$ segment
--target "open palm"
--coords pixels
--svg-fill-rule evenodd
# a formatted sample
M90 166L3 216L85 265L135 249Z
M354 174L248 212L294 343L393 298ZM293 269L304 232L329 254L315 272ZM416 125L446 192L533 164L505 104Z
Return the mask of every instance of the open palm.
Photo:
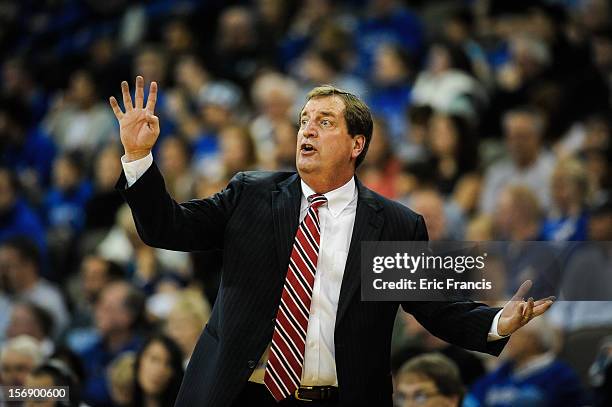
M498 322L498 333L503 336L509 335L528 323L532 319L541 315L548 310L555 300L555 297L548 297L535 301L531 297L525 302L524 297L532 286L532 281L527 279L519 288L513 297L504 307Z
M157 98L157 86L156 82L151 82L147 103L144 107L144 80L142 76L136 76L135 102L133 105L129 89L129 85L125 80L121 84L123 101L125 112L121 110L117 101L114 97L110 97L110 104L119 123L120 127L120 138L125 150L126 157L129 162L146 156L152 149L159 135L160 130L158 117L154 115L154 111Z

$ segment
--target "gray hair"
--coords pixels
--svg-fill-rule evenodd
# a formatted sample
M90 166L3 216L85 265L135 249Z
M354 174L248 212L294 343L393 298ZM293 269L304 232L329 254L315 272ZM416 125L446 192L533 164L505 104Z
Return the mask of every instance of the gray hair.
M44 357L43 351L40 343L32 337L27 335L20 335L5 342L5 343L0 352L0 363L8 353L14 353L20 354L31 358L36 366L40 365L43 361Z

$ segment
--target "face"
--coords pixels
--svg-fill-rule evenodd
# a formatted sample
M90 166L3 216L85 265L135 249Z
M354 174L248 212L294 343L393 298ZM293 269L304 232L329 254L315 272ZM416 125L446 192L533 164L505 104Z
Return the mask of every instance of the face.
M458 396L446 396L441 394L438 390L435 382L424 376L413 374L407 374L399 381L395 395L398 406L407 407L417 406L422 407L456 407L460 404Z
M25 387L32 388L49 388L55 385L53 378L47 374L43 374L34 376L29 374L26 380ZM47 400L29 400L24 403L24 407L52 407L56 405L55 401L51 399Z
M451 119L443 115L437 115L432 119L430 133L431 147L435 155L439 157L444 156L453 155L457 148L458 139L456 130Z
M115 183L121 173L121 165L120 156L115 149L104 149L96 161L95 168L95 175L98 186L106 190L114 188Z
M536 129L536 125L533 118L525 114L519 114L509 117L505 125L505 130L506 144L509 152L515 162L521 166L530 164L537 156L539 149L539 136Z
M172 371L170 354L160 342L155 341L149 344L142 354L138 374L138 381L145 394L149 396L154 396L158 395L164 391L172 375Z
M12 311L9 325L6 333L8 338L13 338L20 335L28 335L40 340L44 339L44 333L36 318L30 308L22 304L15 305Z
M75 186L78 182L79 175L75 167L66 159L60 158L55 162L53 172L53 177L54 183L59 189L66 190L71 188Z
M86 298L90 301L94 301L99 293L104 287L108 281L107 270L107 266L104 260L95 256L90 256L84 259L81 267L82 279L82 287Z
M131 316L124 305L128 293L127 288L121 284L111 284L102 291L95 307L95 320L97 328L104 337L114 332L128 330L131 323Z
M29 356L13 352L5 352L0 362L0 381L4 385L23 386L29 373L35 368L35 361Z
M572 204L580 203L581 197L580 188L576 181L569 175L562 172L555 172L551 179L551 195L557 207L564 211L568 210Z
M354 161L363 149L365 140L364 136L350 137L344 116L344 103L340 97L334 96L317 97L308 101L302 110L297 140L296 165L301 177L313 176L331 179L338 177L347 177L354 172Z
M203 327L201 321L186 312L176 309L169 314L166 327L166 332L180 347L184 355L187 356L192 353Z
M17 292L21 291L26 283L25 277L28 276L27 283L31 282L32 271L32 267L29 267L28 263L24 261L16 250L10 247L0 247L0 273L6 277L9 288Z

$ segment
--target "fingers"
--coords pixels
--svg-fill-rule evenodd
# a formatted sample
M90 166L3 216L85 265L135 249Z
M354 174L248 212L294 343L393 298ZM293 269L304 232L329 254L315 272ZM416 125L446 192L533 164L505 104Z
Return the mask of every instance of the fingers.
M129 86L126 80L121 83L123 101L124 103L124 107L126 112L133 110L133 108L131 96L129 92Z
M511 300L514 301L523 301L524 298L528 291L531 289L532 285L532 281L530 280L525 280L527 281L523 282L514 295Z
M116 99L116 98L111 96L109 100L111 107L117 119L117 120L121 120L122 116L123 118L123 113L120 108Z
M147 103L146 109L152 116L154 113L154 111L157 99L157 95L158 87L156 82L151 82L148 98Z
M534 309L534 300L533 298L529 298L528 302L526 304L525 311L524 309L523 316L523 323L525 324L530 321L533 317Z
M160 130L159 125L159 118L156 116L149 114L148 113L146 117L147 123L148 125L155 134L159 134Z
M534 306L536 307L549 301L552 303L553 302L557 299L556 298L555 296L551 296L535 301Z
M553 302L552 300L549 300L541 304L534 306L533 312L533 316L536 317L541 315L544 313L552 306Z
M144 98L144 80L142 76L138 75L136 78L135 99L135 108L137 109L141 109L143 108Z

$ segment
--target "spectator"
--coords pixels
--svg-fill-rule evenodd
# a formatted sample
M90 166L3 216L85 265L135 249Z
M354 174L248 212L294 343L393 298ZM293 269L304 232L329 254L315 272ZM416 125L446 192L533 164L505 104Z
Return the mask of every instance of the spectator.
M527 187L518 185L516 186L510 185L503 189L500 194L495 207L494 220L494 224L496 237L500 240L526 241L533 240L541 240L541 235L543 217L542 208L535 193Z
M121 280L125 278L125 272L121 266L114 262L96 254L91 254L84 256L81 262L78 277L72 280L69 289L72 299L73 309L71 323L68 331L64 339L71 348L77 350L82 350L97 340L97 334L95 329L94 316L95 305L102 290L110 283Z
M45 309L31 302L25 301L18 301L11 307L10 322L6 330L6 337L10 339L24 335L31 337L38 341L40 345L40 349L45 357L49 356L54 352L55 344L53 341L53 318Z
M181 293L172 307L167 319L167 323L165 329L166 334L176 342L182 351L183 357L183 366L186 368L202 330L210 317L210 305L198 291L192 290L186 290Z
M85 178L83 158L77 152L61 155L54 163L53 178L53 185L46 196L44 205L48 228L71 238L75 236L83 230L85 223L85 207L94 192L91 183Z
M255 168L257 163L256 158L255 146L250 132L248 128L243 126L227 126L220 132L221 142L221 160L223 167L222 178L229 179L234 176L237 172L251 170Z
M477 165L477 155L476 146L468 123L462 117L455 115L449 115L438 112L431 118L427 141L431 153L430 164L434 169L434 182L441 193L447 196L453 192L460 178L475 170Z
M442 195L436 190L428 187L424 187L415 191L410 198L410 207L419 213L424 217L428 230L429 240L438 240L461 239L463 235L465 226L465 220L462 214L453 206L446 203Z
M586 172L580 161L569 159L558 163L553 171L551 183L552 209L544 223L542 232L544 240L559 241L578 241L587 239L588 215L586 207L589 201L590 190Z
M407 407L415 405L426 407L459 407L465 391L456 365L449 358L437 353L432 353L415 357L404 364L400 369L396 378L396 389L394 397L398 407Z
M51 138L33 118L29 108L26 103L16 97L0 97L0 164L14 171L19 179L30 192L38 194L49 185L52 162L56 151L56 147Z
M181 351L174 341L163 335L158 335L152 337L144 343L137 354L134 367L135 371L135 378L132 392L133 398L132 405L137 407L154 406L166 406L174 403L180 387L184 372Z
M489 214L493 212L497 198L500 194L503 187L509 184L520 184L528 186L532 191L536 193L542 205L548 206L550 201L550 178L554 165L554 157L542 147L543 140L544 124L542 117L533 110L522 108L510 111L504 116L504 127L506 147L510 157L506 160L495 163L486 172L480 205L482 210Z
M274 137L275 127L287 121L295 122L294 117L296 109L295 102L299 100L296 96L298 89L295 81L276 72L260 74L254 81L251 90L251 96L254 102L257 115L252 121L250 127L251 132L256 145L258 161L265 164L270 165L270 160L273 156L273 152L276 144Z
M556 350L557 332L545 319L538 319L531 322L513 335L505 351L508 360L492 372L478 381L470 390L464 403L465 407L483 406L492 407L531 406L553 406L557 407L584 406L583 393L578 377L572 369L556 358L555 354Z
M142 342L139 333L143 319L144 301L142 294L129 284L125 282L113 282L106 286L102 291L95 306L95 323L100 338L93 345L81 352L80 356L84 363L87 378L83 385L83 398L87 403L99 406L111 405L111 401L107 379L105 372L112 360L124 352L137 350Z
M89 156L98 148L110 141L115 133L115 126L112 120L112 113L98 98L96 85L90 72L83 70L77 70L71 76L66 94L58 97L45 119L48 132L52 135L58 146L62 151L75 150L81 150Z
M38 342L34 338L24 335L9 339L2 347L0 351L0 383L6 386L24 386L27 379L28 374L41 364L43 360L43 354Z
M169 191L175 200L181 202L190 199L193 185L193 177L189 170L190 158L190 153L187 145L180 137L166 137L161 144L159 156L160 160L160 168L166 176L166 184Z
M85 204L85 231L92 232L97 234L107 232L113 225L118 210L121 206L123 201L114 187L117 179L121 171L120 158L121 154L115 145L107 145L96 157L93 170L94 186L92 194Z
M406 128L405 113L412 98L412 89L413 65L412 58L406 50L398 45L385 44L378 47L374 55L374 62L372 75L373 89L367 100L373 114L382 118L388 123L389 129L388 136L393 147L399 146L401 138Z
M461 49L447 43L434 43L429 51L426 69L418 75L413 90L413 103L429 105L434 109L446 113L460 115L470 120L474 121L484 109L488 101L488 95L483 87L471 74L471 67L468 59Z
M37 243L39 250L44 251L46 247L44 227L37 215L24 199L19 195L19 183L14 173L6 168L0 167L0 243L12 237L19 236L27 236Z
M390 143L387 125L385 121L381 119L375 118L374 123L372 140L368 148L368 154L365 159L363 165L359 167L359 176L362 181L367 187L388 198L393 199L397 197L397 184L401 166Z
M53 317L55 328L53 334L55 338L67 325L69 316L61 292L52 284L40 275L41 261L40 253L34 242L22 237L18 237L5 241L0 247L0 267L4 272L8 281L9 287L16 299L31 301L49 312Z
M60 360L52 359L39 366L29 373L25 383L25 387L34 389L49 388L56 386L60 386L68 388L68 401L58 402L51 401L51 405L59 407L77 407L81 405L80 400L80 391L76 377L67 365ZM24 407L32 407L39 406L40 402L33 399L29 399L24 403Z

